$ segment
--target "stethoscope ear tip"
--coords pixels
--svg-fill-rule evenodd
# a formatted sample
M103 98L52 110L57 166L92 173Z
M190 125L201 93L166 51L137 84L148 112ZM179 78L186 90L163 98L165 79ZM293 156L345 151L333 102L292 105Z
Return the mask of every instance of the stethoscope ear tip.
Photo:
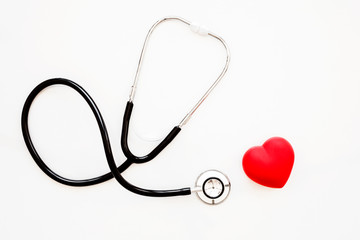
M229 178L221 172L216 170L209 170L200 174L196 181L195 186L192 191L197 193L198 197L204 202L211 205L215 205L221 203L226 199L230 192L231 186Z

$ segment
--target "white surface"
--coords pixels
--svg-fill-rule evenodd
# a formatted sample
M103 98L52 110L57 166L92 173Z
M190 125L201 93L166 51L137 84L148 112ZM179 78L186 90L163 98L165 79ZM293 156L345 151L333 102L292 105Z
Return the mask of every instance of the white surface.
M0 1L0 106L2 111L0 131L0 181L1 185L0 226L0 239L278 239L359 239L360 127L360 1L277 1L164 1ZM32 160L23 142L20 126L21 109L27 95L41 81L54 77L65 77L80 83L96 101L107 124L115 155L119 163L124 159L119 144L122 117L143 41L150 26L158 19L170 15L176 15L204 24L227 41L233 56L229 72L172 144L156 159L146 164L131 167L124 175L131 183L148 188L170 188L192 186L200 173L208 169L219 169L228 175L232 183L232 190L227 200L219 206L206 206L195 195L175 198L147 198L130 193L113 180L101 185L85 188L72 188L58 184L42 173ZM140 79L132 125L143 134L165 133L181 119L215 77L224 60L224 53L220 44L185 30L181 24L169 23L159 28L151 43ZM77 94L64 87L54 87L41 94L33 105L30 117L31 132L38 150L49 165L65 176L76 178L90 177L108 170L95 121L86 105ZM241 167L242 156L249 147L261 144L271 136L281 136L292 142L296 157L292 174L284 189L270 189L255 184L246 177ZM146 152L150 147L132 135L131 148L137 153Z

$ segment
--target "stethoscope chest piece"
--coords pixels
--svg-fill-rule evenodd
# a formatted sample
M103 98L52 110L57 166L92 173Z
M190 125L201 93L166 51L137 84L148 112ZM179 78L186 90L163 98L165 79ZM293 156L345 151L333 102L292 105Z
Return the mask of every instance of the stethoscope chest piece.
M209 170L204 172L197 178L194 191L195 191L200 199L205 203L213 205L218 204L224 201L227 197L229 195L231 186L228 177L224 174L216 170Z

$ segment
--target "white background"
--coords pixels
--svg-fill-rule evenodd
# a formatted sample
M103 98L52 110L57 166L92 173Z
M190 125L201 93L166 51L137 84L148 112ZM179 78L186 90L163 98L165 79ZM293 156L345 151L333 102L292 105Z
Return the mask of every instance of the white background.
M187 1L2 1L0 5L0 103L1 114L0 135L0 239L278 239L360 239L360 196L359 192L360 174L360 2L343 0L269 1L254 0L242 1ZM115 156L119 164L125 159L119 145L123 111L136 69L141 48L147 31L156 20L169 15L177 15L203 24L226 40L233 55L227 75L169 147L150 163L131 167L123 176L133 184L143 187L162 189L192 186L200 173L209 169L219 169L231 178L232 189L228 199L218 206L206 206L195 196L168 198L147 198L130 193L113 180L100 185L84 188L74 188L59 184L46 176L34 163L23 142L20 124L22 106L29 92L41 81L55 77L69 78L83 86L95 100L106 122ZM155 143L143 141L136 135L148 137L162 136L177 124L219 73L225 60L224 50L216 40L192 34L182 23L170 22L159 26L150 42L135 102L130 141L131 149L138 154L146 153ZM29 118L30 130L37 149L48 165L64 176L77 179L91 177L108 171L97 126L89 108L75 92L65 87L52 87L40 94L34 103ZM246 177L241 166L242 156L249 147L260 145L271 136L283 136L294 146L295 164L289 180L283 189L271 189L255 184Z

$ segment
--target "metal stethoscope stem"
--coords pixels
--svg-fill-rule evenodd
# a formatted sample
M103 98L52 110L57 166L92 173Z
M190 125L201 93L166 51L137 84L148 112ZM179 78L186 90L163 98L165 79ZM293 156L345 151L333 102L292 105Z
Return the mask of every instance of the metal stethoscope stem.
M223 68L221 72L215 81L198 101L186 115L178 125L180 128L185 125L194 113L202 103L208 96L221 80L224 76L227 71L229 64L231 58L229 49L226 43L222 38L215 34L208 31L200 26L192 24L192 23L182 18L178 17L167 17L157 21L150 29L148 32L143 45L138 64L134 80L129 97L129 101L133 103L139 78L142 67L143 61L148 44L150 38L153 32L157 26L164 22L173 20L181 22L189 26L190 30L196 33L200 34L204 36L210 36L220 41L224 47L226 51L226 60Z

